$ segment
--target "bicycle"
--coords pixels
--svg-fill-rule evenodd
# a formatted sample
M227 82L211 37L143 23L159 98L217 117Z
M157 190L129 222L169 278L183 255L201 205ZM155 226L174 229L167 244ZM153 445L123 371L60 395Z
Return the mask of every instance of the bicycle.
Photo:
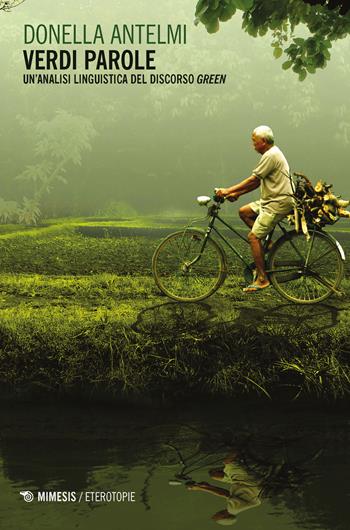
M174 300L182 302L196 302L206 299L218 290L224 282L228 274L227 257L221 244L212 237L213 233L229 247L244 266L244 276L248 284L252 282L255 265L249 262L230 241L225 238L215 225L216 220L249 245L249 241L218 215L224 198L216 196L212 198L204 196L196 198L199 205L208 207L209 224L206 230L189 226L166 237L155 250L152 260L152 269L156 284L165 295ZM283 235L269 248L274 230L262 241L266 259L266 272L271 283L280 295L292 302L302 304L313 304L321 302L333 294L340 294L339 287L343 277L345 254L340 244L335 238L318 227L311 225L309 229L310 238L308 240L302 232L286 229L281 221L278 225Z

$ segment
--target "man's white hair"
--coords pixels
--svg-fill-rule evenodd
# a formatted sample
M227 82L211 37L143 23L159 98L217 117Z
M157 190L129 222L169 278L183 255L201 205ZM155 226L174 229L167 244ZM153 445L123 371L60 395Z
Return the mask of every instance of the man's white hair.
M256 136L262 139L266 140L267 143L272 144L274 143L274 137L272 129L270 127L263 125L256 127L253 132Z

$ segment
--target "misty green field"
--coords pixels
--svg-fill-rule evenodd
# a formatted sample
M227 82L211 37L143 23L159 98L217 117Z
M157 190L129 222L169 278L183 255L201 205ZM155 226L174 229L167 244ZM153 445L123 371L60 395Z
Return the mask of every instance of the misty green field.
M350 377L348 362L350 339L348 328L350 283L348 265L342 287L342 294L310 308L289 304L272 289L257 295L245 295L237 278L237 268L234 259L229 260L230 274L219 292L203 302L195 304L178 304L164 297L155 286L151 273L151 257L161 238L185 224L184 219L142 218L123 220L89 218L48 221L43 227L31 228L2 225L0 239L1 270L0 285L1 321L0 378L3 393L22 395L35 390L58 394L81 393L85 395L171 401L193 394L232 395L253 392L269 398L282 396L288 399L309 396L341 397L348 393ZM346 251L350 249L350 233L345 230L336 234Z

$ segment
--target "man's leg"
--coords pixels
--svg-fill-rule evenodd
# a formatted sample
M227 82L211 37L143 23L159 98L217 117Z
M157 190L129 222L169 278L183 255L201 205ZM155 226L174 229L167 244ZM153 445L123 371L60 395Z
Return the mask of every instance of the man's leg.
M248 235L248 239L250 244L253 258L256 266L257 272L257 276L253 284L258 286L262 288L267 287L270 283L265 271L265 264L264 251L262 246L261 241L252 231Z
M239 215L242 221L250 228L252 228L256 219L258 215L258 213L253 210L250 205L251 204L249 204L242 206L239 210Z
M265 266L264 251L261 242L273 229L276 225L283 217L283 215L271 213L264 211L260 211L248 236L254 261L256 266L257 274L256 278L253 283L251 288L246 288L245 292L252 292L269 286L270 282L265 270Z
M251 229L253 226L255 221L258 216L260 208L259 201L255 201L257 202L247 204L243 206L239 209L239 215L242 221ZM253 276L254 282L256 279L258 274L258 270L254 268ZM252 208L253 205L255 209Z

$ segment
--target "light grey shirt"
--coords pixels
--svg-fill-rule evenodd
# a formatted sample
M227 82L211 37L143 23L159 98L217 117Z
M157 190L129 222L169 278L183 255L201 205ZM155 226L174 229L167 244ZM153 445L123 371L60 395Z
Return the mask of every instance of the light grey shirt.
M263 154L257 167L253 170L252 174L261 179L261 207L265 212L287 214L293 207L292 189L289 174L289 166L285 157L279 148L274 145Z

